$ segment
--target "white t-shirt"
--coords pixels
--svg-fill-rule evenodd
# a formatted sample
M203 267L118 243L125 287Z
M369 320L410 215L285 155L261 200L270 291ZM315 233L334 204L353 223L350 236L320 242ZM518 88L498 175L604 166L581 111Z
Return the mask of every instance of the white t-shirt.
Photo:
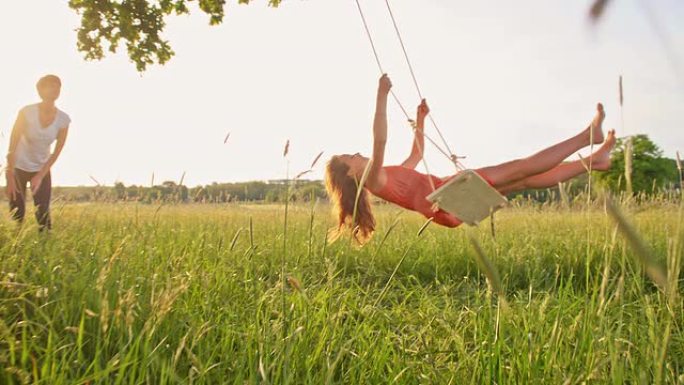
M52 144L56 139L60 131L68 127L71 121L68 115L64 112L58 109L54 119L47 127L41 127L39 115L39 108L38 103L24 107L20 112L24 117L25 125L25 130L18 143L15 152L15 167L28 172L36 172L40 170L50 157L50 148Z

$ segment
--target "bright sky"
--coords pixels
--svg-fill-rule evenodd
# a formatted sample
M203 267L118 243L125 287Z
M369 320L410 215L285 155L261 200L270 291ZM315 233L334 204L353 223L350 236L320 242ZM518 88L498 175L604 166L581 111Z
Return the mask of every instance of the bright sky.
M170 17L165 35L177 54L168 64L139 75L123 51L98 62L85 62L75 45L79 17L62 1L24 0L6 2L0 15L0 50L3 60L0 75L0 154L3 165L11 128L19 108L37 101L34 85L39 77L50 72L61 76L64 85L57 105L72 117L70 135L61 157L52 169L55 185L93 185L90 175L102 183L149 184L153 172L156 182L179 179L186 171L185 184L192 186L205 183L284 178L289 165L290 176L306 169L321 150L326 152L309 178L321 178L325 160L334 153L370 153L373 104L379 75L354 0L285 0L278 9L267 8L264 0L258 0L245 7L229 0L223 25L208 27L208 17L194 7L191 16ZM590 1L534 1L395 0L391 2L419 82L439 126L453 150L466 156L465 165L476 168L524 156L576 133L590 122L596 101L603 101L607 112L606 126L618 128L618 135L646 133L672 157L684 148L684 63L684 31L684 2L673 0L612 0L601 23L593 27L586 19ZM362 0L383 63L402 102L414 114L418 99L383 1ZM391 102L389 139L386 158L388 164L401 162L410 152L412 134L398 107ZM426 154L431 173L445 175L454 172L452 164L429 145ZM624 76L625 103L623 128L618 101L618 75ZM283 146L290 139L289 163L282 156ZM436 139L435 129L428 125L427 132ZM651 19L659 21L660 29L654 28Z

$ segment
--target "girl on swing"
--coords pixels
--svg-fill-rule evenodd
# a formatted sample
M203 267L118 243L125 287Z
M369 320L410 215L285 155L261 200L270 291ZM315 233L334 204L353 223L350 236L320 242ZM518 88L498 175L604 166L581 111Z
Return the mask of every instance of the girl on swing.
M368 192L385 200L421 214L439 224L448 227L456 227L462 223L458 218L442 210L434 211L432 203L426 199L427 195L447 181L452 177L440 178L418 172L415 168L423 157L424 139L424 121L430 110L424 99L418 107L414 142L411 153L402 164L393 166L384 165L385 146L387 138L387 122L386 111L388 94L393 84L385 73L379 80L373 129L373 153L370 159L357 153L352 155L346 154L333 156L327 164L325 175L326 189L334 207L338 222L330 240L336 239L346 227L353 228L355 238L361 245L371 237L375 227L375 221L371 208ZM605 139L601 128L605 115L603 107L599 102L596 114L589 126L578 134L526 158L518 159L497 165L474 170L502 195L527 189L539 189L551 187L587 172L581 161L562 162L569 156L588 145L604 143L587 161L592 163L592 170L606 171L611 167L610 153L615 144L615 131L611 129ZM369 161L371 161L370 169L358 202L355 223L351 224L356 198L358 184ZM591 125L593 125L593 137L591 137Z

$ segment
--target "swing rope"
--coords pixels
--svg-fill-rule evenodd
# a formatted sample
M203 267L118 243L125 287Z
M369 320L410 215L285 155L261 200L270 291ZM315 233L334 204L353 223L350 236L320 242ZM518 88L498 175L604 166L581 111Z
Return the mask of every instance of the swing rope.
M435 128L443 143L446 148L446 151L428 135L423 133L424 137L441 153L454 164L457 170L461 170L465 169L459 160L461 158L452 152L447 143L439 128L431 115L429 117L431 122ZM423 99L421 91L407 52L399 29L388 1L385 0L386 5L392 21L397 36L401 46L407 64L417 92L421 100ZM356 0L357 7L364 26L365 31L373 52L376 62L381 74L385 73L384 71L367 22L365 16L358 0ZM393 90L389 90L395 101L402 111L409 122L414 122L396 95ZM428 167L423 155L422 159L427 173L429 174ZM419 151L424 154L423 149L419 147Z
M423 98L414 70L409 58L406 48L391 7L388 0L384 0L393 25L397 37L401 47L414 84L420 99L422 100ZM457 160L464 157L459 157L452 151L435 121L431 113L429 119L436 130L444 146L449 154L448 156L449 160L453 162L457 169L464 169L463 165ZM445 154L447 154L443 151L441 152Z
M361 7L359 1L360 0L356 0L357 7L363 23L367 36L372 48L373 53L375 57L380 73L383 74L385 73L383 69L374 43L367 23ZM400 107L406 118L409 122L413 122L411 118L396 95L393 90L390 89L390 92L398 106ZM429 175L429 169L425 160L423 148L419 146L419 150L422 155L421 158L427 174ZM432 191L436 189L432 178L428 177L428 178ZM415 133L416 128L412 125Z

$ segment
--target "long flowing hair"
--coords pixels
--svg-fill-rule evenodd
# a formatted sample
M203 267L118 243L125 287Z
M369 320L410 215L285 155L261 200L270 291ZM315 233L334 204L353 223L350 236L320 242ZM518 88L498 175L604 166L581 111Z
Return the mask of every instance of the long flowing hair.
M325 184L328 195L333 205L333 212L337 219L337 225L331 229L328 234L328 240L331 242L335 241L347 228L352 230L353 237L361 246L370 239L375 229L375 219L372 212L368 191L364 188L359 195L358 203L356 205L356 215L354 215L354 211L359 182L355 178L348 175L349 166L337 156L333 156L327 164L325 175Z

